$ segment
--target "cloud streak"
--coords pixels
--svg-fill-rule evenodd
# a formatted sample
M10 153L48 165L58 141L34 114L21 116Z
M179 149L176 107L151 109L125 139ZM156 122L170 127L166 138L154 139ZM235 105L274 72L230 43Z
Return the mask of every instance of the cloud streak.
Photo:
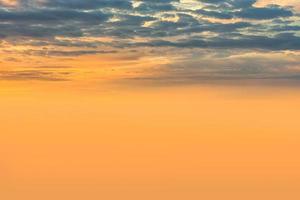
M68 75L70 75L70 72L58 72L43 70L21 70L15 71L17 70L13 70L11 71L0 71L0 80L6 80L25 81L31 80L46 81L67 81L68 79Z

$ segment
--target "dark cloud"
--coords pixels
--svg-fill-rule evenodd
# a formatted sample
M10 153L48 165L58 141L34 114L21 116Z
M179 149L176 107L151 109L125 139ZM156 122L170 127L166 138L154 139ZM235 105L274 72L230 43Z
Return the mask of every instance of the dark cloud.
M158 47L165 46L170 46L178 48L255 48L273 50L299 50L299 38L298 13L289 7L282 7L275 5L260 7L255 6L256 0L197 0L199 4L203 5L201 9L196 10L190 7L184 7L179 0L142 0L138 1L128 0L47 0L43 1L29 0L19 1L18 6L9 6L2 4L0 11L0 39L17 45L26 43L28 37L31 44L40 47L49 45L58 46L95 48L93 50L62 52L56 51L41 53L41 55L73 56L87 54L107 53L97 49L103 46L109 46L113 48L136 46ZM71 39L82 37L112 37L113 39L110 43L75 41ZM237 18L239 22L234 23L216 22L215 19L224 20ZM69 38L69 40L57 40L57 37ZM144 42L137 41L136 38L144 39Z
M62 21L68 21L70 20L75 21L79 21L89 23L100 23L108 19L109 14L104 14L99 11L87 12L82 12L74 10L60 10L44 9L40 9L38 10L20 11L16 11L0 10L0 20L3 21L18 23L18 22L27 23L58 23Z
M47 7L62 8L72 9L87 10L93 10L101 8L110 8L127 9L131 9L132 7L132 2L128 0L83 0L85 1L79 0L47 0L45 4L43 4Z
M134 43L129 44L132 46L139 46L141 47L146 46L155 48L160 47L190 48L221 49L254 49L277 50L300 50L300 37L296 36L292 33L283 33L275 36L275 37L243 35L238 35L241 37L236 39L228 38L213 37L208 40L207 39L194 37L195 38L184 39L176 42L165 40L154 40L150 42Z
M173 11L177 9L169 2L171 1L143 1L135 10L142 12L146 12L151 13L160 12L165 11L163 12L169 11Z
M216 6L220 7L231 8L235 9L238 8L245 8L252 7L254 3L256 3L257 0L197 0L199 1L207 4Z
M253 7L249 8L239 11L233 13L234 16L239 18L258 19L272 19L280 17L289 17L293 16L293 12L290 10L276 6L268 6L270 7L260 8L255 8Z
M222 19L242 18L247 19L258 19L256 20L265 19L273 19L281 17L290 17L294 15L294 14L290 8L285 8L275 5L270 5L266 7L255 7L254 4L257 0L224 0L226 1L215 0L211 1L207 0L199 0L209 5L197 11L200 14L210 17Z

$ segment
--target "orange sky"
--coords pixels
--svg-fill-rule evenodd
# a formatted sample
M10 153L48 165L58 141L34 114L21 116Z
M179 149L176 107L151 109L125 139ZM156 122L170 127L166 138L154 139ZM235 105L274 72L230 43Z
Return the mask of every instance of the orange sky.
M293 6L298 9L300 9L300 4L298 0L259 0L257 4L257 5L261 6L269 4L276 4L286 6Z
M300 131L297 118L300 107L300 97L296 88L251 86L213 86L136 88L104 86L92 87L64 86L60 83L19 88L20 82L15 84L2 82L0 91L1 127L1 138L0 142L1 162L1 198L14 200L61 199L183 199L281 199L286 198L299 199L300 167L299 153Z

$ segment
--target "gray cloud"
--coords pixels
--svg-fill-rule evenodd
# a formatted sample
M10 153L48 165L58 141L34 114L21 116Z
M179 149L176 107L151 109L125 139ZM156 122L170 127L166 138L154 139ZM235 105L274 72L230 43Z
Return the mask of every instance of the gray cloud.
M21 70L17 71L0 71L0 80L15 80L24 81L29 80L48 81L67 81L70 74L70 72L64 71L66 72L58 71L57 71L37 70Z
M89 10L93 10L101 8L109 8L128 9L132 9L132 2L128 0L84 0L86 1L78 0L67 0L69 1L61 0L47 0L45 4L46 7L63 8L72 9Z
M48 50L28 50L24 52L25 54L30 55L48 56L49 57L53 56L58 57L70 57L86 55L95 54L110 54L117 53L117 51L113 51L95 50L86 50L72 51Z
M235 55L229 57L222 55L225 51L215 51L215 55L213 57L208 51L202 50L182 59L178 59L173 63L165 65L161 65L152 69L145 70L130 77L120 80L121 83L134 84L134 85L167 86L193 84L255 84L288 85L295 84L299 86L300 76L300 59L299 55L293 55L283 56L280 54L275 54L263 52L259 55L255 54L242 55L244 53L234 52Z
M228 49L255 49L278 50L300 50L300 38L296 36L292 33L282 33L284 34L279 34L274 37L261 36L237 35L240 37L236 39L228 38L213 37L208 40L201 38L190 38L178 41L179 42L174 42L166 40L154 40L148 44L148 42L144 43L132 43L131 46L139 46L160 47L164 47L187 48L202 48L209 49L207 48Z
M255 7L256 0L198 0L204 7L199 10L194 10L189 7L183 8L179 0L141 0L136 7L133 0L56 0L37 1L33 0L19 1L19 5L15 7L2 5L0 9L0 40L13 41L14 45L23 44L24 37L29 38L32 44L61 46L97 48L103 44L112 48L122 48L136 46L154 47L170 46L179 48L254 48L272 50L299 50L299 39L298 13L291 8L270 5L265 7ZM75 41L71 40L82 37L113 37L113 42L104 44ZM68 53L69 56L88 53L89 54L105 53L98 49ZM235 23L215 22L208 18L225 20L235 18L240 20ZM59 42L55 38L59 36L71 39ZM167 20L160 16L173 16L174 20ZM133 38L143 38L145 42L138 42ZM51 52L58 56L62 54ZM285 20L285 24L279 22Z

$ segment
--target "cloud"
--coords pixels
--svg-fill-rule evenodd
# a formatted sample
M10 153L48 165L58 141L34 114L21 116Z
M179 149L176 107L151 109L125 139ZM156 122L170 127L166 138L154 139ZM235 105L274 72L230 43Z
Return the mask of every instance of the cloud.
M0 80L15 80L24 81L29 80L48 81L67 81L68 79L68 75L70 75L70 72L55 71L39 70L20 70L16 71L0 71Z
M162 1L149 1L145 0L147 1L141 1L141 3L135 10L142 12L151 13L160 12L164 11L164 12L168 11L172 11L176 10L176 7L170 3L175 2L173 1L164 0ZM176 2L178 2L177 0Z
M200 48L207 49L211 48L222 49L255 49L278 50L300 50L300 38L291 33L282 33L284 34L279 34L274 37L260 36L239 35L238 39L214 37L208 40L201 38L190 38L182 40L175 42L164 40L153 40L152 42L140 43L135 43L131 45L136 46L144 47L142 46L155 47L164 47L187 48Z
M233 14L235 17L253 19L272 19L280 17L289 17L293 16L293 12L291 10L279 7L280 6L276 6L272 5L274 6L270 6L263 8L256 8L252 7L241 11L235 12Z
M300 77L300 54L288 54L284 55L281 53L254 52L248 53L235 51L233 56L232 52L228 53L232 56L224 56L222 51L217 51L213 56L206 50L201 50L196 53L194 52L188 57L180 58L172 63L164 65L161 65L150 70L141 72L131 77L120 80L121 83L140 85L148 85L167 86L178 85L201 84L231 84L242 83L251 84L264 84L269 83L273 85L276 84L295 84L299 85Z
M120 48L124 49L132 47L146 47L150 48L171 47L180 49L191 48L219 49L220 48L261 49L274 51L279 50L299 50L299 42L300 38L299 29L299 14L291 7L285 7L277 5L265 5L261 7L256 6L257 0L195 0L192 7L178 0L142 0L138 1L128 0L36 0L2 1L0 11L0 40L15 46L31 43L36 48L41 47L35 51L41 56L51 55L56 56L74 56L86 54L95 54L104 53L102 46L109 48L108 53L116 52ZM68 47L68 50L47 51L47 46L58 47ZM100 43L96 38L110 38L110 40Z
M109 15L108 14L104 14L98 11L96 12L82 12L74 10L60 10L44 9L20 11L13 11L3 10L4 9L0 10L0 20L2 21L18 23L20 22L23 23L30 23L34 24L43 23L52 23L56 24L61 22L64 21L64 22L72 20L72 21L89 23L96 24L100 23L107 19L108 19Z
M217 18L222 19L231 19L235 18L250 19L255 19L259 20L264 19L272 19L282 17L290 17L294 15L293 11L289 8L285 7L281 7L277 5L268 5L264 7L255 7L256 0L224 0L226 1L215 0L211 1L207 0L199 0L202 2L208 5L208 6L198 10L198 14L199 13L205 16Z
M47 0L44 4L45 7L64 8L70 9L87 10L93 10L101 8L109 8L128 9L132 9L132 2L128 0L84 0L86 1L78 0L67 0L69 1L63 0Z
M29 50L24 52L26 53L24 54L31 55L35 55L53 57L53 56L58 57L70 57L86 55L95 54L112 54L117 53L117 51L113 51L95 50L81 50L75 51L51 50Z

